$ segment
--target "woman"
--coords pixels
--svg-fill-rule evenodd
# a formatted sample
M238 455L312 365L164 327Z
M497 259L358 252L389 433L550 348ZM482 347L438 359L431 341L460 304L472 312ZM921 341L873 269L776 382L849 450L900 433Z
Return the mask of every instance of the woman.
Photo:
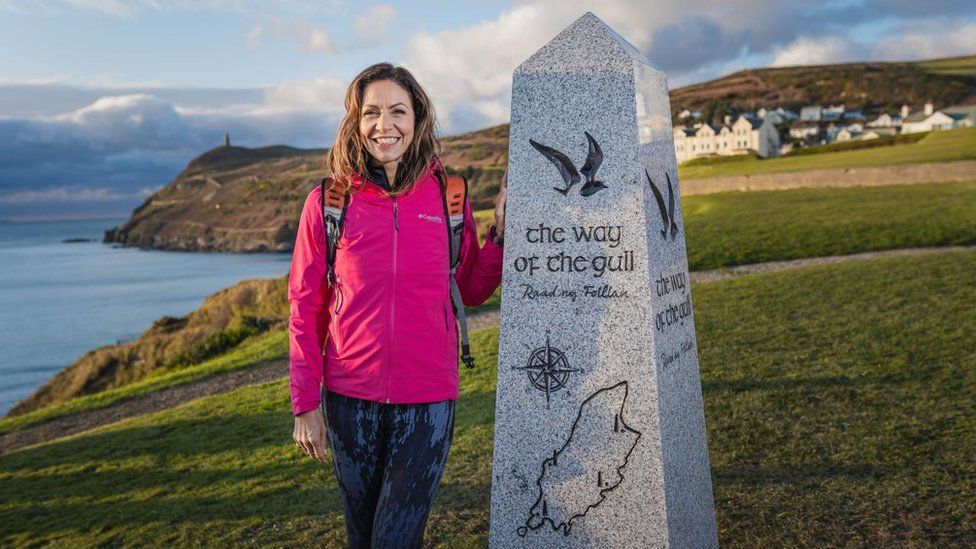
M320 190L317 186L307 197L300 220L289 279L291 404L295 418L294 441L310 457L326 463L325 439L332 453L351 547L420 547L427 519L452 440L455 402L458 395L458 353L456 325L450 298L450 251L441 180L443 169L435 155L440 146L434 133L435 115L427 95L407 69L384 63L368 67L351 82L345 97L346 112L328 159L335 186L348 194L341 235L335 253L333 284L327 282L326 243ZM495 220L484 245L479 248L471 208L465 203L459 267L454 276L465 304L476 305L487 299L499 285L501 276L504 188L497 201Z

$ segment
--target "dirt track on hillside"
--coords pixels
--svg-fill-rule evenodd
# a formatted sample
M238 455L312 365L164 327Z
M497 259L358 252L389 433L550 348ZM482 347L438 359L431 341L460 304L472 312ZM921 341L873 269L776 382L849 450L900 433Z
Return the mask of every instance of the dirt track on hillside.
M198 398L229 391L239 387L274 380L288 375L288 364L286 360L275 360L251 368L216 375L206 379L165 389L131 400L121 402L106 408L82 412L10 432L0 434L0 455L20 448L91 429L128 418L152 413L170 408ZM907 256L970 250L976 250L976 246L954 246L901 249L763 263L705 271L691 272L692 283L705 283L734 278L756 273L767 273L818 265L826 265L886 257ZM497 326L499 321L499 310L483 312L469 317L469 329L474 330Z
M141 397L120 402L107 407L78 413L58 418L10 432L0 434L0 455L16 449L80 432L128 418L152 413L170 408L198 398L229 391L239 387L273 380L288 375L288 364L285 359L260 364L250 368L215 375L208 378L160 390Z
M952 182L976 180L976 161L958 161L958 162L914 164L873 167L816 170L800 172L780 173L689 179L680 181L682 196L732 191L782 190L804 188L849 187L865 187L913 184L931 182Z

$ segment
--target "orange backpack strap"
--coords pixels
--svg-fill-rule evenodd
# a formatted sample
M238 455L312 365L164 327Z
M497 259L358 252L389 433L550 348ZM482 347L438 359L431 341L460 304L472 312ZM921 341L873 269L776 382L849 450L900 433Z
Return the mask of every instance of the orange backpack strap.
M450 265L452 274L456 269L460 259L460 249L461 237L463 233L464 213L467 191L467 183L464 177L457 175L442 174L441 179L443 191L444 212L447 219L447 226L450 245Z
M443 200L450 247L450 291L456 317L460 328L461 343L460 347L462 360L468 368L474 368L474 360L470 352L470 347L464 307L458 286L454 274L460 261L460 247L464 229L464 210L467 192L467 182L462 176L454 175L442 175L441 180L443 191Z
M448 175L446 178L446 187L445 196L449 215L453 222L456 218L461 222L463 221L464 207L467 191L467 182L462 176L454 175Z
M338 188L334 179L330 176L322 180L320 184L321 202L324 224L326 232L326 251L327 281L330 288L335 284L335 269L336 251L342 230L342 226L349 198L349 193Z

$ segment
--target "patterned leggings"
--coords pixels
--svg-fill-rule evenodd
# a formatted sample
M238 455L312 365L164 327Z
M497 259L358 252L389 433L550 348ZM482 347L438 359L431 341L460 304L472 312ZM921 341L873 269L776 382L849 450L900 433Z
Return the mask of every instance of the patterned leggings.
M343 504L350 548L420 547L432 503L447 459L453 436L455 402L451 400L425 404L386 404L349 397L323 389L322 407L327 424L327 436Z

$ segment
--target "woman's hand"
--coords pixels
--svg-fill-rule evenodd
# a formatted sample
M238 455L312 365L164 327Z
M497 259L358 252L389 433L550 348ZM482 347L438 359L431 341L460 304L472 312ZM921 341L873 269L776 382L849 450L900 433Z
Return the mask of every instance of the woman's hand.
M316 408L295 417L295 427L293 435L293 439L298 447L304 451L307 456L326 464L326 427L321 408Z
M498 240L502 240L504 236L504 230L505 208L507 188L507 168L503 174L500 189L495 201L494 217L495 219L495 234Z

